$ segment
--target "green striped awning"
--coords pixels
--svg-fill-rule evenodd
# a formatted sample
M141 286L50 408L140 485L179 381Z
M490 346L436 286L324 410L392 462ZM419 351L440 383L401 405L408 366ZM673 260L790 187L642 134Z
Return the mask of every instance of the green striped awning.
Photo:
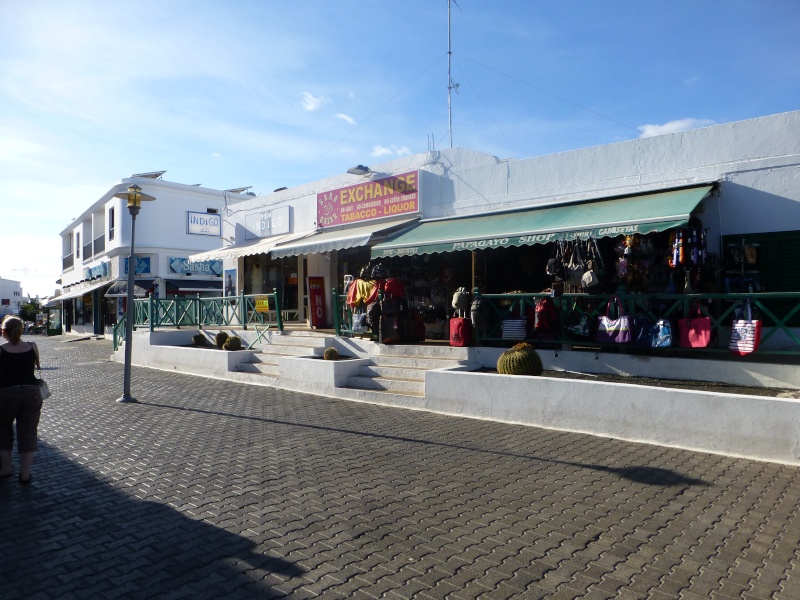
M422 222L412 229L372 247L371 254L373 258L540 244L561 240L609 237L656 232L682 226L688 222L691 213L712 189L712 184L698 187L672 190L654 193L517 211Z

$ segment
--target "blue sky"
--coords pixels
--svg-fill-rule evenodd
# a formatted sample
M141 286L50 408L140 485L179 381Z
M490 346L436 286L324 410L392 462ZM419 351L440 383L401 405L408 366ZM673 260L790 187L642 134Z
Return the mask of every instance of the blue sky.
M165 180L223 189L250 185L260 194L341 173L356 163L372 164L428 149L430 139L439 148L449 147L447 96L447 0L291 0L140 0L90 1L0 0L0 205L6 226L0 240L0 277L22 281L24 293L50 295L60 274L60 231L120 179L138 172L166 170ZM800 109L800 2L789 0L564 1L462 0L452 6L452 79L460 85L452 97L453 146L472 148L506 158L523 158Z

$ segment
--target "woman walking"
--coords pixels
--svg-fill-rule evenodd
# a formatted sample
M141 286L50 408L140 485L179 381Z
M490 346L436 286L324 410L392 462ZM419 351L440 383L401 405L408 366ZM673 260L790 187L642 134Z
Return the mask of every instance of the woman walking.
M24 324L22 320L13 316L7 316L2 323L2 335L8 341L0 347L0 481L10 479L14 474L11 460L14 437L14 424L16 420L16 433L20 467L19 483L24 485L32 482L31 469L37 445L37 433L42 404L42 399L34 369L39 365L38 349L34 343L21 341Z

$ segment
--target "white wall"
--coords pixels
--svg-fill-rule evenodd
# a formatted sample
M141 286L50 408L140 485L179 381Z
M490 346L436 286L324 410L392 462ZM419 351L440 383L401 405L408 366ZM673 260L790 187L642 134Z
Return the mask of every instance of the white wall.
M504 160L472 150L459 148L423 153L372 166L378 177L420 168L421 206L425 218L459 215L569 202L650 191L721 180L722 233L777 231L796 228L800 211L800 110L761 118L520 160ZM263 208L289 203L295 207L295 232L313 228L316 193L355 184L360 178L350 175L339 175L247 201L237 206L237 215L229 215L229 228L244 222L245 215ZM715 211L703 220L719 222ZM760 210L754 212L752 205L758 201Z
M0 315L17 314L21 305L28 302L27 296L23 296L21 285L19 281L7 279L0 277L0 299L9 301L7 306L0 304Z
M149 256L151 260L151 277L170 277L168 262L169 257L187 258L193 254L218 248L223 244L219 236L196 235L187 233L187 215L188 211L205 213L209 208L216 209L221 216L226 206L240 202L248 196L166 181L146 178L127 178L112 186L102 197L93 203L68 227L61 234L64 239L71 233L81 232L81 247L92 237L92 223L94 219L95 238L101 230L106 236L105 252L84 263L82 250L81 257L76 258L73 269L63 272L62 281L65 286L84 281L84 270L110 260L111 268L110 278L124 277L124 261L129 253L131 225L131 217L125 201L113 196L118 192L125 192L128 186L134 183L141 187L143 193L155 197L155 201L145 201L136 219L135 248L137 256ZM108 240L108 211L112 206L115 211L115 235L113 240ZM172 278L181 278L172 273Z

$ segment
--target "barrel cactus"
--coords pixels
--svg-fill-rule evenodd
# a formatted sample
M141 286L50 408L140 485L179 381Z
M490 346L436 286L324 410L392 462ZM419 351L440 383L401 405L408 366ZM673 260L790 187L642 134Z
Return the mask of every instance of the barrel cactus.
M215 339L215 343L218 348L223 348L224 345L229 336L226 332L221 331L216 334Z
M223 345L224 350L234 351L242 349L242 341L240 337L236 336L229 336L225 341Z
M208 340L206 336L201 333L193 335L192 340L194 345L202 347L208 345Z
M500 374L537 376L542 374L543 370L543 365L540 357L535 349L531 344L525 343L519 343L502 353L497 362L497 370Z
M340 355L336 348L332 347L328 347L324 350L323 357L326 360L338 360Z

